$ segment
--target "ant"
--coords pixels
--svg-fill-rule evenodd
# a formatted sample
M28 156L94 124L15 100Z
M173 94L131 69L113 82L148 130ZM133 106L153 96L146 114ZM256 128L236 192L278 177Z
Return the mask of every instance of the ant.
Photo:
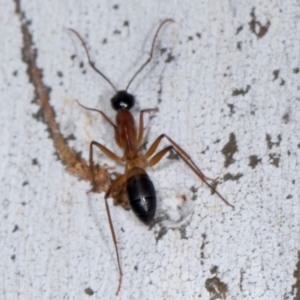
M122 186L126 186L127 199L130 207L140 221L147 225L153 220L156 209L156 195L154 186L145 170L146 167L151 167L157 164L169 151L173 150L198 177L203 182L228 205L234 207L206 180L214 180L205 176L188 155L178 144L165 134L158 136L148 150L143 154L139 149L143 138L144 128L144 124L143 119L144 113L158 112L158 108L143 109L139 114L139 125L137 129L135 122L130 110L135 105L135 97L127 91L136 77L145 67L151 60L153 55L155 42L159 32L164 25L169 22L175 22L171 19L165 19L159 26L155 33L152 43L150 54L148 58L134 74L127 85L126 90L117 90L110 80L97 68L91 60L87 47L83 39L75 29L69 29L77 36L85 50L89 64L114 90L115 94L111 99L112 108L117 111L115 124L102 111L84 106L77 101L80 106L88 110L98 112L114 128L115 136L115 140L119 147L123 149L124 153L121 157L117 155L103 145L95 141L90 142L89 155L89 163L92 181L92 188L90 192L96 191L96 184L94 172L93 149L96 147L112 160L125 164L125 172L117 177L106 192L104 199L109 224L115 248L119 272L119 284L116 293L117 296L121 287L122 277L122 273L117 244L116 236L114 231L113 224L107 200L111 195L113 191ZM163 138L167 139L171 145L156 153L155 153L160 143Z

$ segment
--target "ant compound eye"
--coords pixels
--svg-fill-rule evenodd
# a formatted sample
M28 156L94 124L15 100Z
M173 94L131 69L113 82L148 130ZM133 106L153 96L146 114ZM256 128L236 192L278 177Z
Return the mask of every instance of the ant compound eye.
M123 108L125 108L129 110L134 106L135 100L134 96L130 94L126 91L118 91L116 95L115 96L111 98L111 104L114 110L119 110Z

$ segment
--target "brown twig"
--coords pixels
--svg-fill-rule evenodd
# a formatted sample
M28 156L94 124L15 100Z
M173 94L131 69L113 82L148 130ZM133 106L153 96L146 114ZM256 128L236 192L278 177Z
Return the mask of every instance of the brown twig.
M23 51L22 49L23 60L27 66L27 73L35 91L35 93L41 107L45 123L46 123L54 143L54 145L59 157L65 166L67 171L71 174L76 176L81 179L91 182L91 175L89 167L86 160L83 159L78 152L68 146L67 141L60 132L59 126L55 119L55 113L53 108L50 103L49 91L50 89L44 84L41 70L37 67L37 54L35 49L34 49L32 36L29 30L29 23L20 8L20 3L16 7L16 12L20 15L21 23L22 21L21 29L23 37ZM96 192L105 192L111 184L111 179L107 167L96 165L94 168L95 180L97 187Z

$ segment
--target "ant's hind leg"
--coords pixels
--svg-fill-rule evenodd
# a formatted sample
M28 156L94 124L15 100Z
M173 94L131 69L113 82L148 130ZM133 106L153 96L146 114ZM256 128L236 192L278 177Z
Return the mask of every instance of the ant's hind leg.
M147 158L153 155L162 139L163 138L165 137L171 144L171 145L160 151L151 158L148 164L149 167L153 166L159 162L164 155L172 149L177 153L177 154L193 172L197 175L199 179L203 182L214 192L228 205L233 208L235 207L228 202L217 190L215 190L217 189L207 182L207 178L192 160L190 156L176 143L169 137L167 135L163 134L157 138L146 153L144 158Z
M116 254L118 267L119 273L119 282L118 287L116 293L117 296L119 292L121 287L123 273L122 273L119 255L118 249L116 236L115 233L111 216L109 208L107 201L107 199L115 188L118 186L123 184L126 180L126 174L124 174L117 177L108 190L105 195L105 204L108 220L111 232Z
M154 154L162 139L165 138L170 142L173 147L172 147L174 150L179 156L196 174L200 179L206 183L206 180L210 180L215 181L218 179L213 179L205 176L192 160L191 158L178 144L165 134L161 134L153 143L148 150L144 155L146 159L150 157ZM161 151L161 152L165 150L165 149ZM151 162L153 159L152 157Z

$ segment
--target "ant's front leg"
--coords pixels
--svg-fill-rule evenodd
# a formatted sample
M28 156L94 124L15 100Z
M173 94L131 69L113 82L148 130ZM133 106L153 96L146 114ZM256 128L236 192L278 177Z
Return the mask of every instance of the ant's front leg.
M137 139L137 145L139 146L141 144L143 136L144 129L143 114L146 113L154 112L158 112L158 108L154 108L152 109L145 109L141 111L140 110L139 121L139 129Z
M89 160L90 169L92 180L92 187L91 191L96 191L96 183L94 173L93 150L93 146L95 146L107 156L111 159L117 162L122 162L123 160L110 150L101 144L95 141L93 141L90 143Z
M93 111L97 112L103 116L103 117L110 125L114 127L114 129L116 129L116 125L107 117L105 113L99 110L92 108L87 107L83 105L77 100L76 99L77 104L83 108L87 110Z

